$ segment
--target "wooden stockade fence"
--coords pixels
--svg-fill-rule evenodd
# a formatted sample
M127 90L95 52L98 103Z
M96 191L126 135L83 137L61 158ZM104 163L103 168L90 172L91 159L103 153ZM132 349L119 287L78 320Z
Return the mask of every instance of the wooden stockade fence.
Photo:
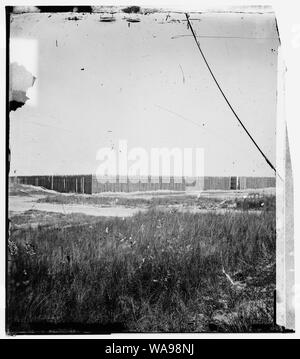
M47 189L54 190L58 192L67 193L83 193L92 194L92 175L68 175L64 176L54 175L52 176L25 176L11 177L11 181L15 181L18 183L36 186L40 186Z
M185 191L186 187L184 177L165 177L159 176L155 177L147 176L142 177L138 177L131 179L127 177L123 177L117 176L110 181L106 181L102 177L99 181L96 176L92 176L92 193L107 192L125 192L148 191L166 190L177 191Z
M146 176L148 177L138 177L132 180L131 181L128 177L124 179L117 175L113 180L112 178L108 179L104 178L99 179L93 175L57 176L25 176L11 177L10 180L18 183L43 187L47 189L53 190L64 193L84 193L88 194L104 192L123 192L146 191L164 190L185 191L185 178L176 178L172 177L168 178Z
M249 177L241 176L221 177L205 176L202 180L203 190L235 190L252 189L265 188L276 187L276 181L275 177Z
M205 190L236 190L276 187L276 181L275 177L245 177L229 176L225 177L209 176L201 177L192 181L188 181L183 177L153 177L149 176L143 177L137 177L133 180L127 177L126 178L117 176L113 179L102 178L98 179L95 175L56 175L52 176L24 176L10 177L10 181L25 184L44 187L44 188L64 193L83 193L88 194L104 192L125 192L148 191L166 190L173 191L185 191L186 189Z

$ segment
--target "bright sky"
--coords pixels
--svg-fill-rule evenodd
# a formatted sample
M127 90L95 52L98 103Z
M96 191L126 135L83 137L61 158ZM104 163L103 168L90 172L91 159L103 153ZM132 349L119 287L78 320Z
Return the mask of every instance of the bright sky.
M205 175L235 175L272 176L273 172L238 124L212 79L202 59L185 21L176 22L171 20L185 20L185 14L172 14L166 21L166 14L139 15L141 22L129 25L124 19L124 13L115 14L116 21L109 23L99 22L100 14L85 14L81 21L67 21L68 14L26 14L14 15L11 25L11 60L23 64L37 78L33 88L26 93L33 98L10 116L11 174L56 174L95 173L98 165L96 158L97 151L103 147L117 145L119 140L127 140L129 148L142 147L149 151L152 147L204 148L205 164ZM275 163L277 52L278 43L274 14L219 14L191 15L193 26L199 38L200 44L215 75L232 105L250 132L274 165Z

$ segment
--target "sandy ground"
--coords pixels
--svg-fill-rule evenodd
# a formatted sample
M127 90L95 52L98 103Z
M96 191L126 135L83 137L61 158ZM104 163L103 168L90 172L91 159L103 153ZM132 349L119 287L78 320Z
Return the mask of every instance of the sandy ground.
M35 202L44 196L21 197L23 196L11 196L9 199L9 211L13 213L21 213L30 210L35 210L49 212L61 213L63 214L80 213L93 216L112 216L125 217L130 216L140 211L146 209L139 208L115 207L107 207L93 206L81 204L69 204L41 203Z
M79 213L91 216L124 217L131 216L138 212L148 210L144 207L107 206L80 204L71 204L41 203L36 201L50 194L49 191L40 187L26 186L22 186L22 190L18 196L18 191L9 197L9 211L11 216L31 210L50 212L65 214ZM275 189L271 188L269 189L257 190L221 191L200 191L175 192L168 191L148 192L118 193L105 193L97 194L94 196L137 198L150 199L157 196L162 197L170 197L174 195L179 196L194 196L195 198L217 198L223 200L246 196L250 193L270 194L275 193ZM177 210L181 212L203 213L212 212L222 214L232 210L229 208L203 209L195 207L185 207L181 205L174 205L170 206L158 206L162 210ZM54 191L51 191L52 194L58 194ZM235 213L240 211L235 210ZM67 196L70 194L63 194Z

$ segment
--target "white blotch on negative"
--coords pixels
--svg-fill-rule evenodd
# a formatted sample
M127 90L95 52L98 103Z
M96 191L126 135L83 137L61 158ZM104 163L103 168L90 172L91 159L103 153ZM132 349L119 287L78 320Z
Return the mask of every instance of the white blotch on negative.
M10 40L10 63L16 62L17 63L24 66L36 79L33 86L29 88L26 94L29 99L26 103L26 105L33 106L37 106L38 94L38 41L34 39L12 38Z

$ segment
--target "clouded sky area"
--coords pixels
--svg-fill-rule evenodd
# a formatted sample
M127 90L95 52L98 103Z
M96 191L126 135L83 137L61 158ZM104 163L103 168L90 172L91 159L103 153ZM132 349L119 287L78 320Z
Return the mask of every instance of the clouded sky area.
M214 83L200 54L183 14L165 13L138 15L140 22L128 23L124 17L128 14L116 13L114 22L99 22L100 14L58 14L37 13L33 14L13 14L11 25L11 60L25 66L36 78L32 89L27 92L29 99L25 105L10 114L11 174L66 174L95 173L98 165L96 158L97 151L102 147L118 145L118 141L124 139L128 141L128 148L142 147L149 151L152 147L204 148L205 175L227 175L272 176L273 172L240 126ZM191 21L210 66L233 107L250 132L272 163L275 165L277 56L278 40L274 14L206 13L191 15ZM82 19L78 21L66 19L76 15Z

